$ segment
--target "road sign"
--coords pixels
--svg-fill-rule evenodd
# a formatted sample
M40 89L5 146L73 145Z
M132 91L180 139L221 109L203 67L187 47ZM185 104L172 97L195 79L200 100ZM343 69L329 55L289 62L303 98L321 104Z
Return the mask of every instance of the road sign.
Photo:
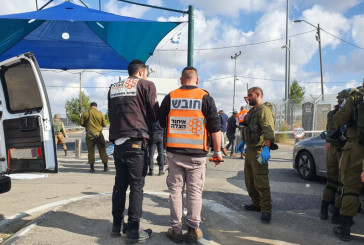
M305 136L305 132L304 128L300 127L296 127L298 128L294 128L293 133L296 138L303 138Z

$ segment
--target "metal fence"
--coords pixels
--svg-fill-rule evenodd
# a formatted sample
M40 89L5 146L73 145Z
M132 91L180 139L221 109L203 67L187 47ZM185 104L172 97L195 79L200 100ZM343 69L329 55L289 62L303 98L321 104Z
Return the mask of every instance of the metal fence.
M270 102L274 105L272 109L274 114L275 120L275 131L278 133L284 131L291 131L297 127L303 127L307 131L322 131L326 130L327 116L328 112L337 104L336 94L329 94L325 96L325 100L323 101L321 100L321 96L311 96L305 99L299 104L295 103L291 100Z

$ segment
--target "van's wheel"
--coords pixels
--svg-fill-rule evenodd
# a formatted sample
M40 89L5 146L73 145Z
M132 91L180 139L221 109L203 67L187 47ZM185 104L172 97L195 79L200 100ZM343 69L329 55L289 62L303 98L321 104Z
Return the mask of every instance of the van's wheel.
M0 176L0 194L3 193L8 192L11 188L11 181L10 177L6 176Z
M315 164L314 160L312 156L309 152L305 151L302 151L298 156L296 162L297 169L301 177L306 180L312 179L316 175Z

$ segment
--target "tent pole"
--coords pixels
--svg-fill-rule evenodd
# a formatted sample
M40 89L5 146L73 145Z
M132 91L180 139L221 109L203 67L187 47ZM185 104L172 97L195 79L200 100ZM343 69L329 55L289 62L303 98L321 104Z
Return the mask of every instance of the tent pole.
M124 2L137 5L159 9L186 14L188 14L188 51L187 62L187 66L193 66L193 62L194 44L194 15L193 17L194 8L191 4L188 11L184 11L173 9L156 6L147 4L138 3L126 0L117 0Z
M99 0L99 9L101 12L101 0Z
M87 9L88 7L82 0L79 0Z
M36 1L36 8L38 11L38 4L37 0Z
M54 1L52 0L51 0L48 2L40 8L38 9L41 10L46 7L46 6L52 2Z

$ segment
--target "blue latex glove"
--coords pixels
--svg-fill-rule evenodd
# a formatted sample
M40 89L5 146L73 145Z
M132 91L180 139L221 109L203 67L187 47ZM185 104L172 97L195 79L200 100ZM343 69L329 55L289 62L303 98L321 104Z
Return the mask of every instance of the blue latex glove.
M245 145L243 141L237 146L237 152L243 153L244 151L244 145Z
M268 146L264 146L264 147L258 158L261 157L262 157L262 163L267 163L271 156L270 155L269 147Z

